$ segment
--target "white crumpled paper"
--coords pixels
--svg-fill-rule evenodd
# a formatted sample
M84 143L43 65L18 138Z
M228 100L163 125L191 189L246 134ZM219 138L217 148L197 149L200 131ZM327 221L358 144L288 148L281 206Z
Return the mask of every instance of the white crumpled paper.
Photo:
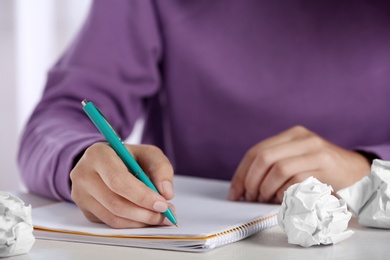
M358 218L359 224L367 226L381 228L390 228L390 161L386 161L375 159L371 167L371 172L370 174L351 186L337 192L338 195L345 200L351 210Z
M310 177L303 182L290 186L285 192L283 202L278 214L278 222L288 236L288 242L292 244L297 244L305 247L309 247L313 245L328 244L335 244L351 236L354 232L346 229L352 214L347 210L347 206L345 202L336 198L335 196L331 195L332 187L322 183L313 177Z
M0 192L0 257L6 257L28 253L35 241L33 234L33 229L31 215L31 206L25 206L23 201L9 193L5 192Z

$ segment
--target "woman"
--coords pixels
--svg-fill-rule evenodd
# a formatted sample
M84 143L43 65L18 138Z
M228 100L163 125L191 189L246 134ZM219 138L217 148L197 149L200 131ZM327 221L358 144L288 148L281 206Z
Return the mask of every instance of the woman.
M388 2L338 1L251 1L219 0L168 1L134 0L130 1L95 1L84 27L74 43L50 71L45 91L24 132L20 147L19 162L26 185L33 192L59 199L73 200L91 221L102 222L117 228L156 225L165 222L162 216L175 192L172 183L173 173L219 179L232 179L229 199L279 203L287 186L313 176L337 190L352 184L367 174L372 158L390 159L390 122L383 119L383 114L389 110L390 55L389 6ZM146 119L141 145L126 145L162 194L153 193L131 175L83 112L80 103L85 98L94 101L122 137L130 135L136 120L142 116Z

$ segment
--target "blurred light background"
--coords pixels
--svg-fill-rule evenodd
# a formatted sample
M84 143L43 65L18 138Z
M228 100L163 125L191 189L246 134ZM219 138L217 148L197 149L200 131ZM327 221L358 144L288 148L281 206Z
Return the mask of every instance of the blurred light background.
M40 98L46 79L47 72L77 33L87 15L91 2L90 0L0 0L0 107L1 111L0 126L0 191L24 190L21 182L16 162L17 149L21 132L32 110Z

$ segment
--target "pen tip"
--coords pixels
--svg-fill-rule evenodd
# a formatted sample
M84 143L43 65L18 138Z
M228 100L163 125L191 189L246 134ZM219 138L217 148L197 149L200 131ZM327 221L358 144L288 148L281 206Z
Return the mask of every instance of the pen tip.
M177 227L179 227L177 223L174 225Z

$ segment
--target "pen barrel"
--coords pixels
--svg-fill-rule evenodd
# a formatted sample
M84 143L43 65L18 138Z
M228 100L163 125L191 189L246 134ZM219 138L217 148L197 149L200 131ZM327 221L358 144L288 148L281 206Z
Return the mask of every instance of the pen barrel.
M122 141L115 131L111 126L102 113L95 107L93 103L83 101L83 108L86 113L91 120L97 128L106 139L109 144L120 158L126 166L131 173L148 187L154 191L159 194L158 190L145 173L127 149ZM163 213L173 224L177 223L175 218L173 214L169 208Z
M116 133L109 123L101 113L94 105L93 103L89 102L82 106L84 110L94 124L101 133L105 138L109 144L121 159L124 163L130 172L134 175L139 175L143 170L138 164L127 149L120 138Z

